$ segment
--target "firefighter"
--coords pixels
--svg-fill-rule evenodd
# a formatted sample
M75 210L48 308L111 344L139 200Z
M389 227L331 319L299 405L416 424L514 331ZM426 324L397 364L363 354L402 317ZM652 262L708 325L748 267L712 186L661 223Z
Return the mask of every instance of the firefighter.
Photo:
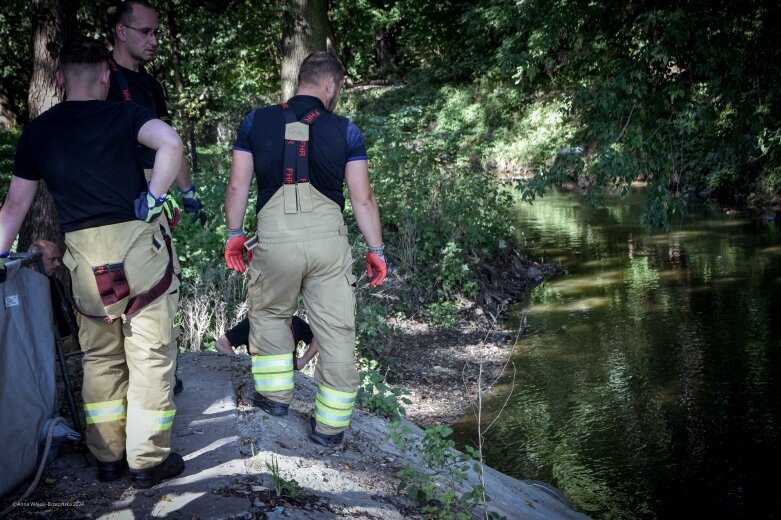
M120 5L113 16L112 30L114 38L114 45L110 60L110 86L107 100L137 103L145 107L166 123L171 124L171 117L169 113L164 90L160 82L145 70L144 65L152 61L157 55L157 49L160 41L164 36L164 32L160 29L156 12L148 0L125 0ZM183 160L175 181L182 199L182 203L185 213L189 214L191 223L197 222L202 226L206 225L208 217L197 194L196 187L192 182L187 161ZM149 168L154 158L154 153L147 151L144 155Z
M340 445L350 421L359 383L354 357L355 329L353 260L342 213L345 201L342 190L346 181L357 224L369 247L367 269L372 287L379 285L387 275L378 206L369 181L366 148L360 131L349 119L333 114L345 78L341 63L329 53L319 52L311 54L300 65L297 94L285 103L252 111L241 124L232 154L232 165L225 203L228 232L224 255L227 267L243 273L247 268L243 251L248 248L249 268L248 295L250 329L249 350L252 355L253 388L247 388L245 398L272 416L286 416L293 394L294 371L290 327L298 295L303 295L312 329L320 345L315 377L319 384L314 413L310 418L310 440L328 447ZM257 182L257 236L249 242L242 229L253 172Z
M118 480L129 465L132 486L145 489L184 471L182 456L170 450L171 426L176 412L173 395L176 348L171 330L178 303L178 281L173 273L169 239L159 219L172 216L175 204L167 192L181 165L183 144L174 130L140 105L104 101L109 87L108 50L100 43L90 38L76 38L63 45L56 81L66 89L66 99L30 122L19 139L10 187L0 214L0 252L8 251L32 202L40 180L44 180L52 196L67 248L62 260L70 271L78 317L84 376L82 392L87 427L86 444L98 462L98 480ZM147 182L136 149L138 142L156 151L151 181Z
M144 66L156 57L159 44L165 33L160 28L156 12L151 4L146 0L125 0L117 8L112 17L113 49L109 60L110 68L110 84L107 100L140 104L154 113L164 122L171 124L164 88L160 82L146 71ZM185 213L190 214L190 224L197 222L202 226L206 225L208 217L197 194L197 189L191 178L187 160L185 159L175 180ZM143 147L140 152L147 176L154 161L154 151ZM179 394L184 388L183 382L176 373L174 393ZM174 266L178 277L180 271L178 256L174 250Z

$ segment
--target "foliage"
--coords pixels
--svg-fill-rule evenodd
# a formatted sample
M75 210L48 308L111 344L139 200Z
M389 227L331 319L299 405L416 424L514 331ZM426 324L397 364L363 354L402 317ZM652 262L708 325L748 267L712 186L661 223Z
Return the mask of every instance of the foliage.
M4 202L7 194L7 190L11 180L14 160L16 143L18 139L19 133L15 131L8 131L0 129L0 201Z
M759 181L778 169L779 101L779 34L772 21L779 15L779 6L729 0L716 3L702 1L668 4L647 1L628 4L617 10L603 3L580 1L532 1L516 5L490 0L474 2L463 20L475 36L466 45L489 56L482 68L474 71L503 81L512 80L525 91L561 92L566 100L566 117L579 126L573 140L586 148L582 157L567 157L562 165L537 165L535 178L520 187L528 197L568 177L581 182L597 200L606 191L622 190L635 179L647 179L651 185L647 221L654 226L664 225L694 195L738 199L763 186Z
M421 511L426 518L467 520L472 518L477 509L485 509L485 518L497 519L501 516L487 510L487 503L491 499L485 495L485 488L479 484L469 484L468 479L470 469L476 472L480 471L480 464L467 454L456 452L453 441L447 438L454 432L450 427L440 425L425 429L422 441L414 441L410 447L411 432L398 422L392 424L389 437L399 449L413 448L421 454L426 469L422 470L407 464L397 475L400 479L399 490L404 492L421 506ZM470 455L475 456L474 449L468 449Z
M7 109L15 114L16 118L23 122L26 116L27 92L32 72L32 41L30 37L32 25L32 17L29 11L31 2L27 0L5 0L0 11L0 41L4 42L0 50L0 104L8 103Z
M359 355L376 359L381 358L384 354L388 339L392 335L396 335L400 332L387 324L387 309L379 305L362 305L357 309L356 328L356 345Z
M272 455L271 462L266 462L266 466L271 473L276 497L281 497L285 496L290 498L295 499L301 496L301 489L299 483L294 479L286 480L281 475L278 461L276 457Z
M171 60L170 38L163 41L161 56L156 65L169 87L169 101L175 109L175 125L182 129L180 117L185 115L195 122L195 131L200 143L207 144L231 142L242 119L253 108L279 99L279 42L281 38L281 3L276 0L227 2L199 2L191 0L172 0L176 21L180 31L178 38L185 88L177 92L172 88L174 76ZM165 20L161 17L161 24L165 26Z
M358 364L364 367L360 372L361 384L359 395L359 401L361 407L383 417L394 419L406 415L406 410L402 404L407 405L412 403L406 396L410 394L409 390L403 388L393 387L387 384L386 377L378 371L379 363L375 360L361 358Z
M509 240L513 233L513 225L505 218L513 203L512 196L498 189L497 180L476 168L469 154L473 141L463 141L460 133L433 126L440 121L436 116L452 96L450 91L434 92L425 84L416 84L411 87L358 94L347 102L348 110L364 134L369 148L373 188L381 205L387 243L398 244L398 249L386 252L402 274L425 301L453 300L461 295L475 296L477 289L471 266L473 258L487 258L497 251L501 240Z

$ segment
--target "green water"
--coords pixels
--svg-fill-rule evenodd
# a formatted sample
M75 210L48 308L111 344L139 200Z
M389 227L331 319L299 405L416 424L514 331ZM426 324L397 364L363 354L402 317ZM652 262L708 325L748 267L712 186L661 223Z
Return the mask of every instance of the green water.
M626 198L607 201L605 208L589 209L577 195L558 193L519 210L518 216L530 260L563 263L568 274L546 280L515 310L516 320L525 314L529 329L518 341L513 355L515 370L496 385L487 405L487 424L510 395L507 405L485 437L487 464L517 478L550 481L568 496L576 509L595 518L677 518L694 509L698 518L768 518L781 516L781 492L777 489L781 408L781 234L774 224L705 208L680 220L668 233L650 233L639 222L646 203L639 189ZM474 420L471 416L455 426L457 441L474 443Z

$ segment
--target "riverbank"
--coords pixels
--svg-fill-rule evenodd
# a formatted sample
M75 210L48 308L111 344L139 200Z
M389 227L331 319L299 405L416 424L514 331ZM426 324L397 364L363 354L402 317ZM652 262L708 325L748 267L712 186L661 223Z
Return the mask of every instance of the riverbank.
M11 505L9 518L103 518L107 519L159 517L213 519L290 518L328 519L339 518L378 519L422 518L418 505L398 490L399 474L405 467L429 472L416 449L398 449L389 439L389 422L365 411L357 409L343 447L329 450L308 441L306 424L317 388L312 378L297 372L295 397L288 416L274 419L236 397L248 378L250 362L248 355L226 356L210 353L190 353L180 356L180 374L185 383L185 391L176 398L178 410L173 430L173 449L182 455L188 465L182 475L143 492L130 488L127 477L112 483L97 483L90 456L62 447L60 455L46 470L33 495L15 504L1 502L0 510ZM541 483L518 481L485 467L484 481L492 510L510 519L584 519L556 496L555 491ZM408 423L411 439L422 439L421 431ZM470 471L468 485L478 483L477 475Z

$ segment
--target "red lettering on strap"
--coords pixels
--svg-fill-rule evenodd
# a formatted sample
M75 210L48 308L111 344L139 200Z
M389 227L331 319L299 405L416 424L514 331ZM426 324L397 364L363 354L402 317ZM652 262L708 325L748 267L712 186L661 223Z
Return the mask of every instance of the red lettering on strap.
M125 101L131 101L132 99L131 93L130 93L129 89L123 89L122 91L123 97Z
M320 114L320 112L316 110L305 116L304 120L307 124L311 124Z
M288 184L292 184L294 179L294 172L293 168L286 168L285 175L285 183Z
M307 155L307 148L306 143L302 141L299 145L298 156L301 157L306 157Z

